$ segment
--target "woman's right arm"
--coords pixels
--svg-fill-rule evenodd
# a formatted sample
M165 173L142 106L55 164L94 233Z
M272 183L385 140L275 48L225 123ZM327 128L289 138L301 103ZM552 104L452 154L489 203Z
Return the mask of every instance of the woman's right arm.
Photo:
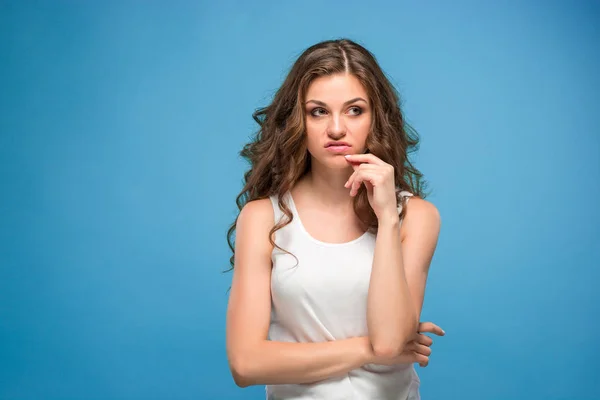
M271 277L271 253L273 248L268 239L269 231L274 226L273 209L269 198L248 202L241 211L237 221L236 230L234 268L230 295L227 312L226 343L228 360L235 383L241 387L253 385L310 383L341 375L372 361L373 355L368 337L361 337L318 343L294 343L270 341L268 337L271 309L270 281Z

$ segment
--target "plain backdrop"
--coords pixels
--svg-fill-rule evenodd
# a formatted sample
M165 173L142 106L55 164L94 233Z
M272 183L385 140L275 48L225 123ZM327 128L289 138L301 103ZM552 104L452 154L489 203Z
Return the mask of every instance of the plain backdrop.
M598 373L600 218L600 5L593 1L334 1L330 2L0 1L0 399L264 399L264 386L238 389L230 376L225 351L225 314L231 277L226 232L238 212L235 202L247 166L238 153L257 129L250 114L269 102L296 57L308 46L325 39L348 37L371 49L400 92L406 117L421 135L421 147L413 159L429 184L430 198L442 215L442 231L431 267L422 317L440 324L448 334L435 340L430 365L419 371L422 399L600 399Z

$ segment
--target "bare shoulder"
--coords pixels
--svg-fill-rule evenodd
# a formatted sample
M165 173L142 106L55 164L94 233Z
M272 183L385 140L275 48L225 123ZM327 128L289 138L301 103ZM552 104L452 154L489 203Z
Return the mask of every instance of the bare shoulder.
M268 225L270 229L274 224L274 212L270 198L264 198L250 201L244 205L238 217L238 228L242 225L246 226L247 225L259 229L265 229Z
M412 196L406 204L406 218L412 217L416 217L420 219L424 218L430 220L436 220L440 221L441 219L440 213L435 205L429 201L416 196Z
M240 250L244 251L250 248L249 254L270 254L273 248L269 240L269 233L275 224L274 217L273 207L269 198L253 200L245 204L238 217L236 227L236 241L241 246Z
M416 196L413 196L405 203L406 213L402 223L402 236L405 237L415 235L425 235L437 238L441 227L441 216L436 206L429 201Z

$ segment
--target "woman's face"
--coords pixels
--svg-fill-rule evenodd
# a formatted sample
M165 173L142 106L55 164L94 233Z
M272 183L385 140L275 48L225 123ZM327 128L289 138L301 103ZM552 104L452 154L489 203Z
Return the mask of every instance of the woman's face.
M313 162L317 162L332 168L347 168L348 164L344 158L344 154L364 153L366 140L370 130L372 115L366 90L356 77L350 74L336 74L317 78L312 81L308 88L305 98L305 122L307 138L307 146ZM345 142L347 146L329 146L329 142L335 141Z

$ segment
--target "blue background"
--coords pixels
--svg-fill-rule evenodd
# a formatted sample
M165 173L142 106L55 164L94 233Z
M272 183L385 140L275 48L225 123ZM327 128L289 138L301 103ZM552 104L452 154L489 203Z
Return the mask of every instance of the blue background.
M444 327L447 337L435 339L430 366L419 371L423 399L600 399L598 368L600 221L600 6L594 1L416 2L155 2L0 1L0 399L263 399L264 387L236 388L230 375L225 354L225 312L231 273L224 274L230 255L224 235L237 212L234 200L241 187L246 164L237 154L256 129L251 111L268 103L295 58L308 46L323 39L350 37L373 51L403 96L406 116L423 138L415 160L433 190L430 198L442 215L442 231L430 274L422 317Z

